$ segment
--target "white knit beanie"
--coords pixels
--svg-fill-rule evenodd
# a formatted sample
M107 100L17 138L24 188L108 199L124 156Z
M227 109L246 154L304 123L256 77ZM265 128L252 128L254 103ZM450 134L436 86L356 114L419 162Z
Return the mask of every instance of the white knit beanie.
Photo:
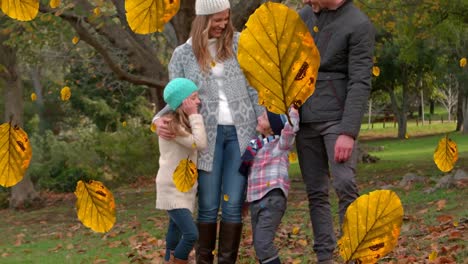
M196 15L209 15L217 13L225 10L230 8L230 4L229 0L196 0L195 7L195 11Z

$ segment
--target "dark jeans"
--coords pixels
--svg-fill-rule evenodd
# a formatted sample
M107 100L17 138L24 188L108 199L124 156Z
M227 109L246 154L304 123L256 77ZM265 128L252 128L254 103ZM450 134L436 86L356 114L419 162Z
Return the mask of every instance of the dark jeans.
M351 158L347 162L341 163L334 162L334 149L335 143L339 135L339 121L330 121L328 122L312 123L300 124L300 129L296 137L296 143L302 176L305 184L308 197L310 214L314 235L314 250L319 261L332 259L334 250L336 246L336 238L333 226L333 219L330 208L329 193L330 178L334 179L332 183L339 200L339 217L341 226L347 207L359 196L355 178L355 169L357 161L357 144L355 144Z
M167 232L166 239L166 251L165 260L168 261L172 250L174 253L174 257L183 260L187 260L189 255L195 244L198 239L198 230L195 224L193 219L192 214L189 209L174 209L168 211L170 219Z
M223 222L236 223L241 223L242 220L241 213L242 206L245 199L246 178L239 173L239 169L241 162L241 157L237 135L235 126L218 125L217 132L214 155L213 167L211 172L199 170L198 185L198 223L217 223L219 207L221 202L221 207L222 213L221 217Z
M278 251L274 245L274 241L277 229L285 212L287 205L287 200L282 190L280 189L273 189L265 195L262 199L255 201L250 204L251 218L252 229L254 246L258 259L263 263L278 257Z

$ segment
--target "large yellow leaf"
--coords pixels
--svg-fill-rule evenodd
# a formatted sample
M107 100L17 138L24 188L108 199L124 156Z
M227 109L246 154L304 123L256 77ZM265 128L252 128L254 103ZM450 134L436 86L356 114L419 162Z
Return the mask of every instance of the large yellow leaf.
M127 20L130 27L135 33L142 34L148 34L156 31L163 32L164 25L178 12L180 5L180 0L125 0L125 5Z
M188 191L193 187L197 180L198 174L196 166L191 160L187 159L183 159L179 164L174 172L173 177L173 181L177 189L182 192L186 192Z
M39 8L39 0L2 0L0 2L1 6L1 10L8 16L15 19L22 21L29 21L35 18L38 12Z
M357 199L348 207L343 224L343 235L339 241L339 246L340 254L345 261L355 260L359 260L358 263L376 263L378 259L384 256L394 248L397 243L403 218L403 208L400 200L394 192L389 190L378 190L361 196Z
M0 124L0 185L6 187L13 186L22 180L31 160L32 155L32 151L27 133L18 126L12 126L8 123Z
M116 220L115 211L115 204L113 195L100 181L90 181L88 184L82 181L78 181L75 193L77 200L76 204L78 219L86 226L96 232L107 232L112 228Z
M433 155L434 161L438 168L443 172L448 172L452 170L455 164L458 159L458 153L457 144L453 141L447 135L440 140Z
M263 4L251 15L246 24L246 28L242 31L239 42L238 60L250 84L258 91L260 104L266 106L270 111L278 114L287 113L289 106L293 103L300 107L314 92L320 59L319 53L306 25L295 11L282 4L268 2Z

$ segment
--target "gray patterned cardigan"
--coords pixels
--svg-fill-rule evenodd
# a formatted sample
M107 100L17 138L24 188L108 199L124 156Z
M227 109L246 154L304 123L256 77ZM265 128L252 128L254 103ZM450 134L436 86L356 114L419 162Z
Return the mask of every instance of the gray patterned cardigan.
M218 85L211 72L204 75L200 69L190 43L186 42L175 49L169 64L169 79L183 77L192 80L200 88L199 92L199 96L202 103L200 111L204 120L209 144L207 150L198 154L198 169L208 171L212 170L214 150L217 134L219 100ZM240 149L240 153L243 153L250 140L256 136L256 131L257 117L263 113L264 108L258 105L258 96L256 91L250 86L243 73L240 67L236 56L232 58L224 61L224 76L222 89L224 89L236 129ZM240 33L235 32L233 42L233 48L236 55Z

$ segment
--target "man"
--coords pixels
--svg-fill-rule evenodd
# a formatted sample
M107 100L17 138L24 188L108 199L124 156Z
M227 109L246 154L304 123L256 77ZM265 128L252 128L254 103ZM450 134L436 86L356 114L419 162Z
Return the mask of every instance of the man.
M371 70L373 63L374 37L375 33L374 28L366 15L361 12L350 0L303 0L305 6L299 13L311 32L321 56L321 60L314 94L310 97L300 109L301 119L300 130L297 135L297 145L300 167L306 187L309 203L310 214L314 235L314 250L317 256L318 263L325 264L333 263L333 252L336 246L336 239L333 226L333 219L330 208L329 195L330 178L339 200L339 220L341 226L347 207L359 196L355 178L355 169L357 161L356 142L360 128L362 118L371 88Z

